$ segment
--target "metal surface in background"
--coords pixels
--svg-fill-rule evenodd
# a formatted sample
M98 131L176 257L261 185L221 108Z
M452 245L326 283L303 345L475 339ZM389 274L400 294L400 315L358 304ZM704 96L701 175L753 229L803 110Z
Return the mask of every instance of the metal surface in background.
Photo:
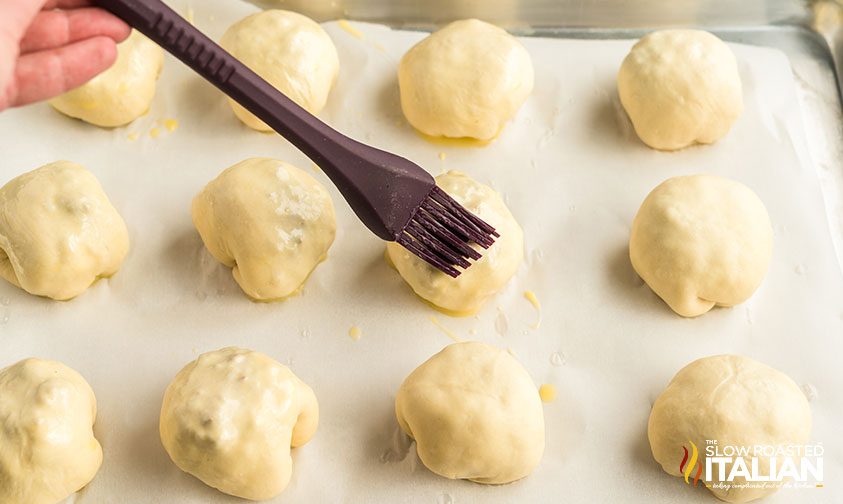
M772 24L803 18L806 14L806 3L796 0L710 0L704 1L680 0L414 0L251 0L255 4L265 8L282 8L296 10L323 21L342 17L406 27L417 27L442 23L466 17L475 17L503 24L527 25L535 27L622 28L637 28L665 26L748 26Z

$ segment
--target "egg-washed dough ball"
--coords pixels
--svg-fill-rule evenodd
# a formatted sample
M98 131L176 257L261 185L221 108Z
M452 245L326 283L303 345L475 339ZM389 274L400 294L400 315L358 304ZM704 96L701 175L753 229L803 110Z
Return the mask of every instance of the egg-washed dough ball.
M485 301L500 291L516 272L523 259L524 239L522 230L498 193L491 188L474 180L459 171L450 171L436 177L436 184L469 211L494 227L500 235L488 250L479 249L483 255L481 259L475 262L458 277L453 278L430 265L395 242L387 242L387 257L402 277L418 296L450 315L465 316L474 314L481 308Z
M179 468L224 493L252 500L267 500L280 494L288 485L292 472L291 449L306 444L316 432L319 416L317 400L312 390L286 367L264 354L240 348L225 348L203 354L180 371L165 391L160 418L160 438L169 456Z
M64 301L79 295L99 278L110 276L117 272L128 251L129 239L126 225L108 199L97 179L80 165L67 161L58 161L16 177L0 189L0 276L29 293Z
M656 187L643 202L633 222L629 246L630 258L636 273L677 313L688 318L707 313L714 305L728 307L745 302L758 288L768 269L772 255L773 235L771 223L764 204L753 191L739 182L711 175L691 175L671 178Z
M92 389L82 376L60 362L37 359L26 359L0 371L0 501L4 504L56 504L87 485L99 470L103 456L101 447L93 432L96 413L96 399Z
M717 355L696 360L679 371L654 403L648 424L648 436L653 456L669 475L685 477L679 468L685 453L683 447L692 453L691 441L697 446L699 455L698 463L705 467L705 449L707 439L717 441L719 447L767 445L777 446L800 445L809 441L812 421L809 405L801 389L785 374L759 362L738 355ZM777 488L713 488L720 480L716 469L711 475L716 479L704 482L719 499L729 502L742 503L763 497L775 492ZM758 456L758 474L769 474L771 457ZM738 476L729 484L738 485L746 483L746 479ZM694 479L697 468L693 467L689 479ZM732 465L727 463L726 476L730 472ZM781 467L783 460L779 458L777 467ZM705 479L704 469L700 481ZM749 465L751 457L745 460Z
M163 64L163 50L156 44L134 29L129 38L118 45L118 56L113 66L84 85L49 101L50 105L64 114L101 127L116 127L125 125L144 115L149 109L155 94L157 80Z
M265 158L253 158L241 162L225 170L194 198L192 206L193 221L208 251L218 260L232 269L234 278L246 294L256 300L279 300L295 294L318 264L325 258L336 234L335 212L331 198L324 186L302 170L282 161Z
M540 462L544 449L544 419L541 401L536 387L527 371L511 354L498 348L479 342L463 342L450 345L415 369L403 382L396 397L396 414L401 429L416 441L418 455L426 467L438 475L453 479L466 479L485 484L504 484L526 477Z
M727 45L711 33L697 30L677 29L652 32L638 41L622 63L618 76L618 88L620 100L641 140L650 147L661 150L677 150L697 143L712 144L726 135L743 110L742 87L735 56Z
M281 10L268 10L251 15L236 23L228 29L221 40L221 46L292 100L312 114L317 114L324 108L339 71L339 59L337 51L331 39L321 26L309 18L297 13ZM234 101L229 99L235 115L250 128L260 131L272 131L272 128Z
M398 73L402 109L409 123L426 135L457 138L466 137L489 141L497 136L507 122L515 115L532 91L534 82L534 72L530 54L520 42L501 28L475 19L455 21L425 38L406 53L401 60Z

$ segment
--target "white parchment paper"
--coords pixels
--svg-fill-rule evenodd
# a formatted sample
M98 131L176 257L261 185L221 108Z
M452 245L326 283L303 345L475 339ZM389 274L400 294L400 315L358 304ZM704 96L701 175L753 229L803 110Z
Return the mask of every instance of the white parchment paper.
M293 482L275 502L715 502L711 495L664 474L650 455L645 428L651 404L677 370L698 357L722 353L743 353L778 368L811 391L815 440L825 445L825 488L782 491L767 502L843 502L843 440L839 431L843 412L843 277L833 251L819 180L806 144L796 90L787 58L770 49L736 46L747 109L728 136L715 145L668 153L652 151L638 141L617 100L614 74L632 42L524 39L536 65L536 91L497 141L485 147L432 143L416 134L401 114L396 78L397 60L422 35L355 23L362 39L333 23L326 26L340 51L342 72L322 118L345 133L413 159L430 170L460 169L500 190L526 232L526 262L508 287L476 317L450 319L421 303L382 259L383 245L361 226L333 188L340 230L328 260L314 272L301 295L282 303L259 304L248 301L226 270L208 255L190 221L190 199L219 171L249 156L272 156L309 168L312 164L281 138L250 131L236 120L220 93L168 56L151 112L128 127L105 131L62 116L44 104L0 113L1 181L57 159L78 161L96 174L129 226L133 247L119 274L65 304L34 297L0 282L0 367L30 356L59 359L84 374L98 395L99 411L96 432L106 451L103 468L89 487L71 500L81 503L238 503L181 472L170 462L158 439L158 416L163 390L180 368L202 352L234 344L260 350L287 364L316 391L322 411L319 432L308 445L295 451ZM405 375L452 340L430 318L460 338L481 340L512 350L538 383L554 384L558 398L546 405L547 443L543 463L531 476L515 484L493 487L439 478L420 465L413 446L398 431L393 411L394 394ZM703 172L725 175L749 184L767 205L776 231L772 268L758 292L747 303L690 320L677 317L635 276L626 254L630 223L640 203L651 188L670 176ZM173 2L214 38L251 9L233 2L210 1L197 5ZM522 295L532 289L543 306L541 327L532 329L537 313ZM161 121L178 119L177 130L169 132ZM348 336L352 325L363 331L358 342Z

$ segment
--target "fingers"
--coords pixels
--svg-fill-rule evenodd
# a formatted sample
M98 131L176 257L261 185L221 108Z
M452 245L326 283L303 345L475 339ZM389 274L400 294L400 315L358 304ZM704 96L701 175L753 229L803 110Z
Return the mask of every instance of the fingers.
M3 14L0 18L0 45L5 46L16 46L31 21L42 7L44 1L22 0L2 0L4 4L3 7Z
M4 53L7 48L16 47L26 32L28 27L39 12L43 10L60 9L75 9L92 5L92 0L0 0L3 2L2 13L0 17L0 50ZM7 54L0 54L0 57L7 57Z
M20 50L22 54L60 47L68 44L100 35L106 36L117 42L123 41L130 34L130 29L122 20L103 10L94 8L82 8L67 11L55 10L39 12L25 33L20 43Z
M113 39L105 36L97 36L55 49L34 52L20 57L15 71L14 80L7 94L8 106L19 106L54 97L83 84L112 65L117 57L116 45Z

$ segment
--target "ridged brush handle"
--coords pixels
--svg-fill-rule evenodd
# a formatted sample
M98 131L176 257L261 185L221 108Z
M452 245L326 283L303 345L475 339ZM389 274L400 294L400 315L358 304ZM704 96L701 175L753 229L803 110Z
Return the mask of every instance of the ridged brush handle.
M364 145L337 132L302 108L224 50L160 0L95 0L96 4L118 16L179 59L238 103L258 117L289 141L321 167L339 189L357 215L376 235L386 240L395 240L416 209L396 198L396 191L427 194L434 185L432 177L412 163L398 156ZM390 216L383 210L390 209Z

